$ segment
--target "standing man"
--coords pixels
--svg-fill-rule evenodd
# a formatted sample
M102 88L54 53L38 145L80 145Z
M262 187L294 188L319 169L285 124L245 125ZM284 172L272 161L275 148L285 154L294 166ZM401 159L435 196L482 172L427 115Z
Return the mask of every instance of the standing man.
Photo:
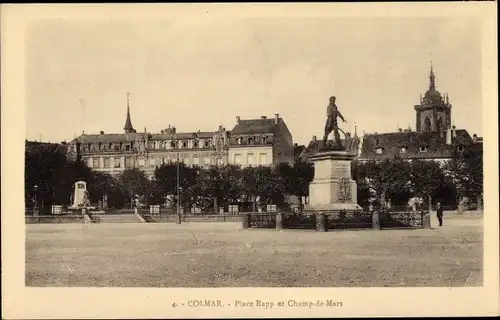
M341 146L340 136L338 132L339 128L338 129L337 118L338 116L345 124L346 121L338 109L335 103L337 97L334 96L330 97L330 102L327 108L327 120L325 126L325 131L323 139L323 147L326 148L328 135L329 133L334 132L335 144L337 147Z
M441 206L440 202L438 202L436 207L438 222L439 220L439 226L442 226L443 210Z

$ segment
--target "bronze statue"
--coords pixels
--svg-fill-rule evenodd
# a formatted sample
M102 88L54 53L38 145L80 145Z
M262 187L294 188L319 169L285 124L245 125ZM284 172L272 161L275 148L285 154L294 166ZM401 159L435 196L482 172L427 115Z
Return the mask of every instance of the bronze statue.
M323 139L323 147L326 148L327 146L327 139L329 134L333 131L335 139L335 147L338 148L342 147L340 136L338 130L339 130L337 122L337 116L346 124L346 121L338 109L335 103L337 97L333 96L330 98L330 102L327 108L327 120L325 126L325 131Z

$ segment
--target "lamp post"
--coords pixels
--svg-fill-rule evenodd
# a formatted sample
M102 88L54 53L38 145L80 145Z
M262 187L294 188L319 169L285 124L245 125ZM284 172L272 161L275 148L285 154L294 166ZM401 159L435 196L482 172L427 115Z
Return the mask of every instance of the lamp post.
M179 160L180 162L179 147L179 142L178 135L176 135L176 139L177 157L177 203L177 224L181 224L180 201L180 167Z
M38 185L34 185L33 189L34 191L34 202L33 215L37 216L38 215L37 200Z

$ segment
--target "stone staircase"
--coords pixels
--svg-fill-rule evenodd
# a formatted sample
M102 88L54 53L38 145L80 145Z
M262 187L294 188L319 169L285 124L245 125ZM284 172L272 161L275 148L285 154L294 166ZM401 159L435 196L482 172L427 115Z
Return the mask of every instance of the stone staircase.
M103 223L140 223L142 222L139 216L136 215L132 213L133 214L113 214L105 215L107 214L98 215L100 221L98 222Z

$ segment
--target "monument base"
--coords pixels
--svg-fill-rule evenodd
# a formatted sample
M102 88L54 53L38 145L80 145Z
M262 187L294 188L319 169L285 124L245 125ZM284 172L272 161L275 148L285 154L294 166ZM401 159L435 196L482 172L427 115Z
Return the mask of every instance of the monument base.
M354 210L360 210L361 208L357 203L357 184L351 177L351 162L357 155L344 151L329 150L319 152L310 158L314 165L315 171L314 178L309 187L309 203L303 208L307 211L335 211L344 209L349 211Z

